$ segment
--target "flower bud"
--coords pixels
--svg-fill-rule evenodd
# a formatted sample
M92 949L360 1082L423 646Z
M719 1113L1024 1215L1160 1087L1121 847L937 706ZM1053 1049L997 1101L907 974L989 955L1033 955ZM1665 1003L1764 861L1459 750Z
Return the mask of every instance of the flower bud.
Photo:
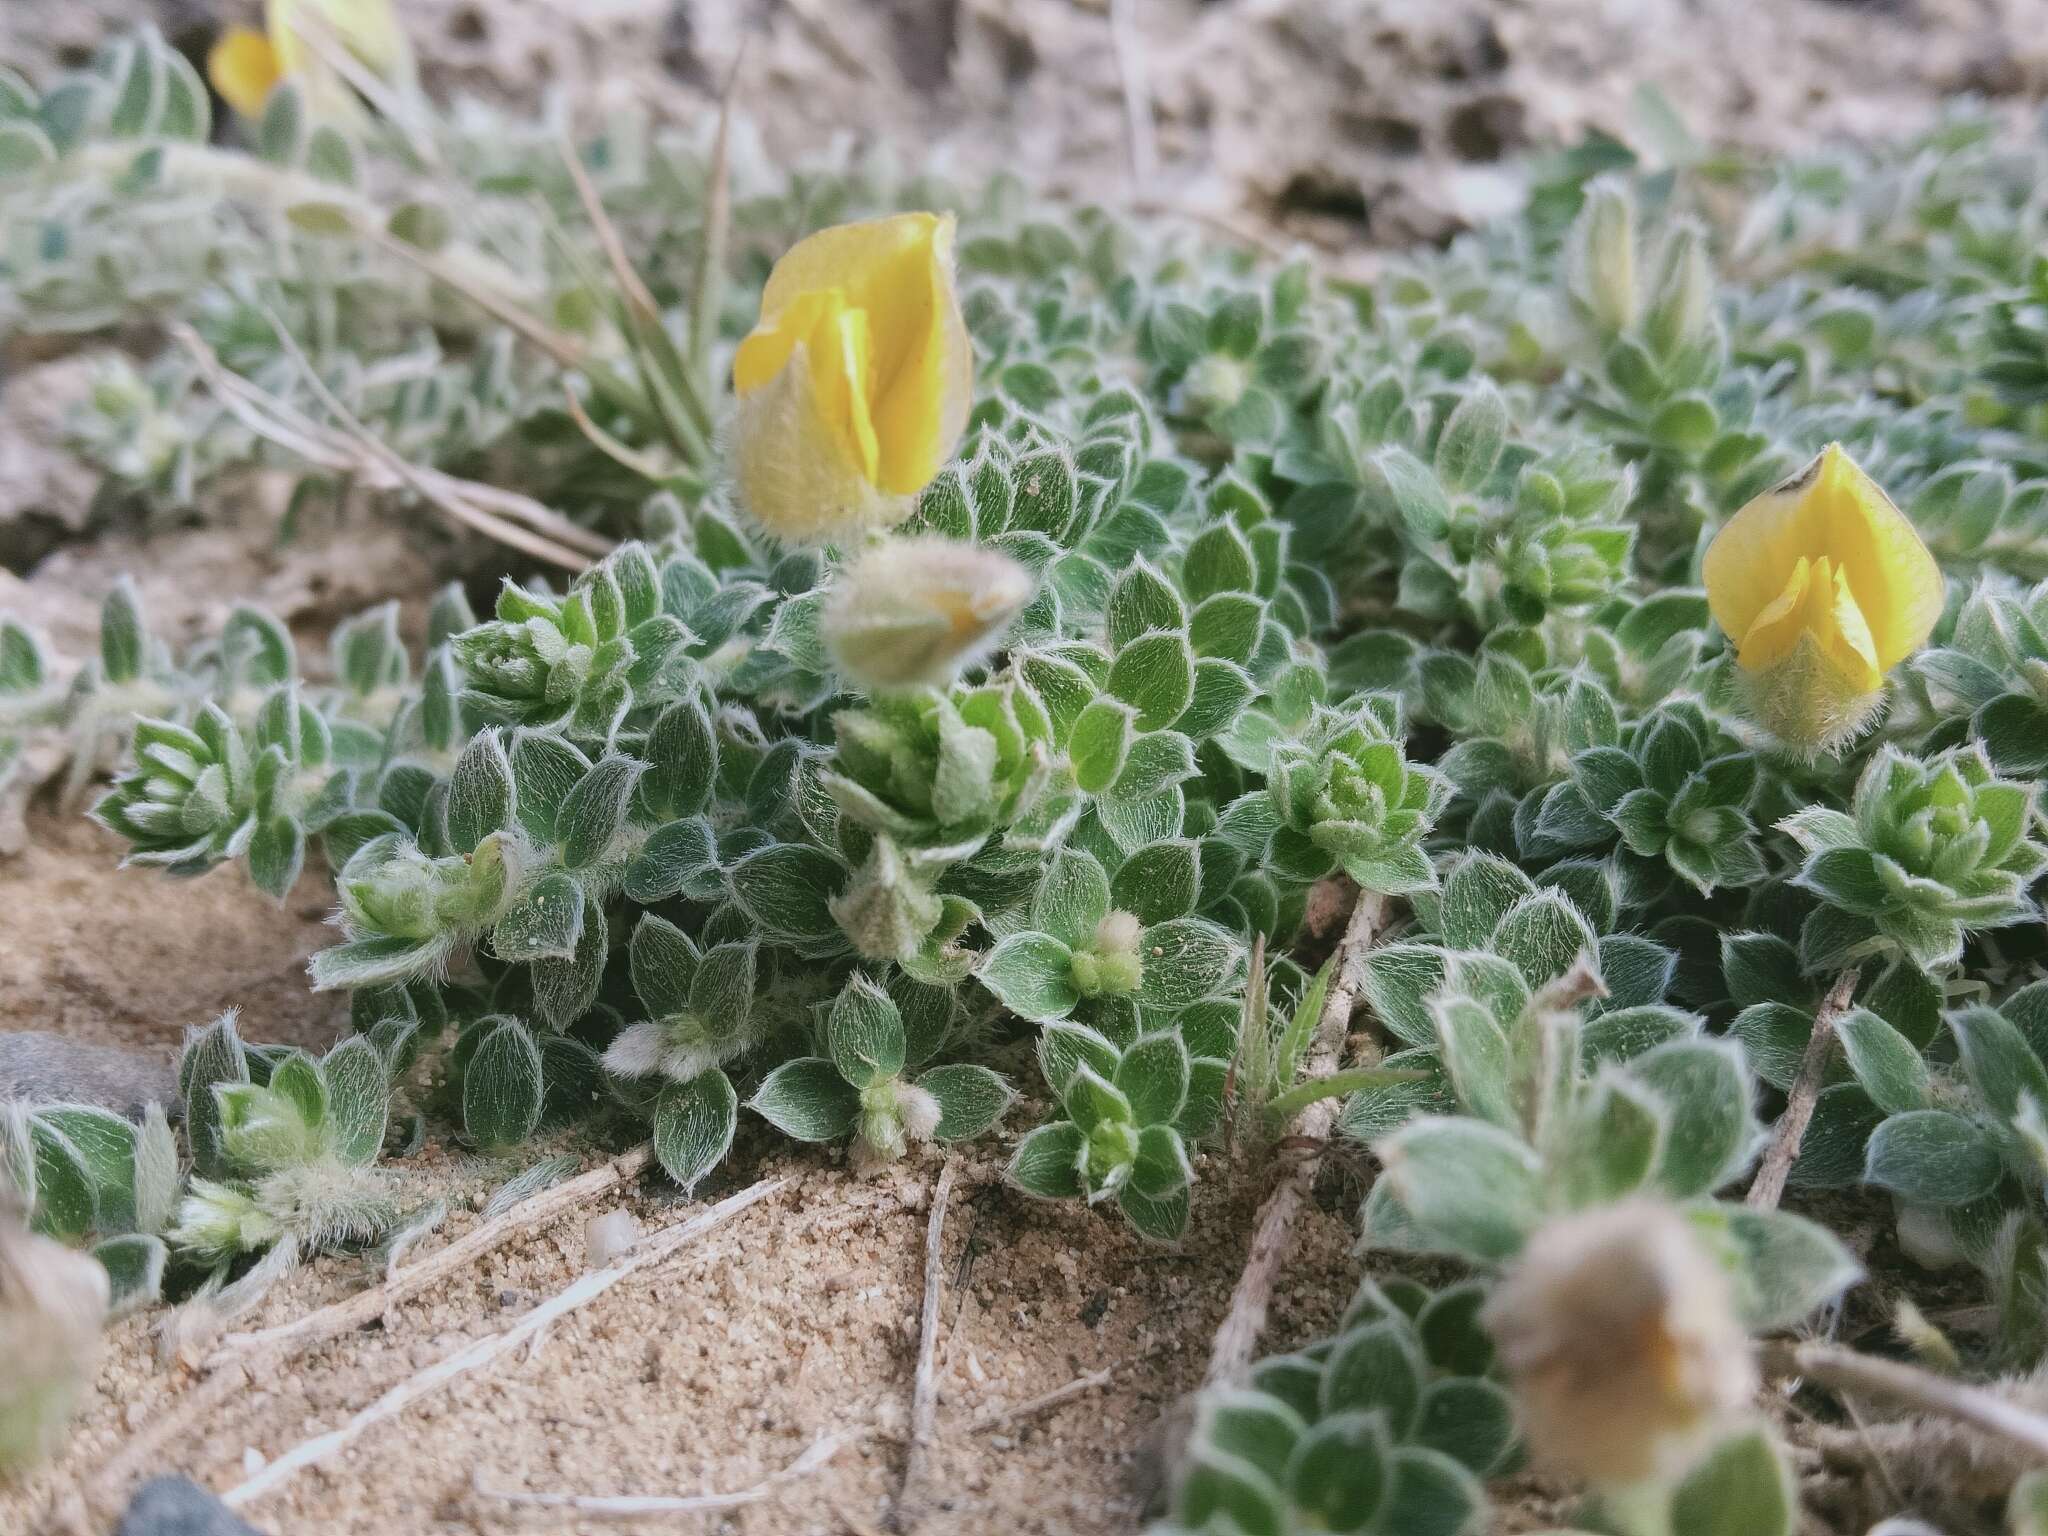
M1737 648L1736 661L1749 683L1749 705L1756 719L1787 745L1808 752L1831 749L1859 731L1879 702L1885 675L1924 643L1944 605L1941 570L1909 521L1838 444L1831 444L1800 473L1748 503L1715 535L1701 566L1712 616Z
M823 542L894 525L955 450L971 408L972 355L953 279L954 220L930 213L909 213L820 231L799 242L778 261L764 289L760 320L734 356L734 388L739 400L731 446L734 477L747 510L773 535L792 542Z
M1617 179L1601 178L1587 188L1585 202L1573 232L1574 290L1602 329L1609 332L1627 331L1634 323L1637 311L1635 263L1635 208L1628 187Z
M861 553L839 575L822 615L821 631L837 669L861 689L945 688L960 669L987 652L1037 587L1031 573L1011 557L996 550L935 536L888 540Z
M78 1392L92 1368L109 1299L108 1273L94 1258L27 1230L12 1214L0 1208L0 1362L0 1480L28 1467L47 1454L70 1414Z
M1074 986L1085 996L1122 996L1136 991L1142 980L1142 961L1140 950L1143 934L1139 919L1129 911L1113 910L1102 918L1089 946L1074 950L1069 966Z
M894 841L886 834L876 834L869 855L842 895L830 899L829 906L834 918L862 957L876 961L902 961L912 957L938 924L942 915L942 904L904 860Z
M1562 1217L1537 1231L1488 1303L1484 1317L1518 1397L1523 1427L1533 1451L1556 1467L1599 1484L1614 1486L1679 1476L1710 1439L1715 1428L1747 1405L1758 1383L1750 1341L1736 1315L1728 1275L1676 1208L1650 1200L1634 1200Z
M1649 309L1644 318L1644 329L1651 346L1662 359L1671 359L1687 347L1705 340L1712 325L1713 278L1707 258L1705 234L1696 224L1685 222L1673 229L1660 254L1659 269Z

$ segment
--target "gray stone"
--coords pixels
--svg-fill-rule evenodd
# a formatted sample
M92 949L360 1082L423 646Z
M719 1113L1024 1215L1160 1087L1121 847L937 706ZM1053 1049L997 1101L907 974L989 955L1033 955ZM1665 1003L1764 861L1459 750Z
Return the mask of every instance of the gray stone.
M260 1532L239 1519L211 1493L182 1476L167 1475L154 1478L136 1491L115 1532L115 1536L263 1536Z
M175 1118L181 1110L175 1065L158 1057L107 1046L76 1041L48 1031L0 1032L0 1100L17 1099L32 1103L67 1102L97 1104L135 1118L150 1101L163 1104L167 1114Z

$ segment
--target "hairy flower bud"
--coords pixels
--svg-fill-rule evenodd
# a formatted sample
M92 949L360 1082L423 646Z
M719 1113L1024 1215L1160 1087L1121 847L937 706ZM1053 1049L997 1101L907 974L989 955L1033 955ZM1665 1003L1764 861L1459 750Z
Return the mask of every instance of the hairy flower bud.
M1859 731L1877 702L1886 674L1924 643L1944 604L1942 572L1911 524L1838 444L1830 444L1806 469L1745 505L1718 533L1703 558L1703 577L1713 617L1737 648L1737 663L1751 683L1751 706L1759 722L1790 746L1805 750L1829 749Z
M0 1479L38 1462L50 1450L93 1363L109 1298L108 1275L97 1260L29 1231L11 1214L0 1208L0 1362Z
M910 213L822 230L797 243L778 261L763 292L760 320L734 356L734 388L739 400L732 443L734 476L748 510L769 532L792 542L825 541L895 524L952 453L965 428L971 403L972 356L953 278L954 219L929 213Z
M1573 233L1574 289L1602 328L1616 333L1632 327L1638 310L1635 265L1635 212L1633 199L1624 182L1604 177L1587 188L1585 203Z
M1556 1466L1599 1484L1622 1485L1681 1474L1716 1427L1745 1408L1758 1382L1750 1342L1736 1315L1728 1275L1675 1207L1638 1199L1563 1217L1539 1230L1489 1301L1484 1318L1522 1405L1521 1419L1533 1451Z
M1033 594L1036 584L1030 572L1009 556L992 549L934 536L888 540L860 554L841 574L822 614L821 631L838 670L856 685L869 690L946 686L960 668L984 654Z

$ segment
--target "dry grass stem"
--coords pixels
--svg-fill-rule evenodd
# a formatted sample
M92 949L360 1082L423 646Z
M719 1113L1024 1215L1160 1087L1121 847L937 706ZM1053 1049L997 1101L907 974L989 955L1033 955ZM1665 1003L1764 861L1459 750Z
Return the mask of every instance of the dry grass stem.
M1817 1012L1798 1074L1745 1201L1752 1209L1774 1210L1782 1198L1789 1174L1800 1154L1803 1139L1814 1114L1834 1042L1837 1022L1848 1010L1860 976L1857 969L1841 972Z

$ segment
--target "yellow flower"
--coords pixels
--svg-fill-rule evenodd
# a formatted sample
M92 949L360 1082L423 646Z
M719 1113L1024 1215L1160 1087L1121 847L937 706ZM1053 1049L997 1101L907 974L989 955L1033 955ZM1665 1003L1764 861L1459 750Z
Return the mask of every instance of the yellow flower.
M827 229L798 242L777 263L764 290L760 321L735 354L734 384L739 400L733 443L735 480L751 514L771 532L793 542L823 541L892 525L909 513L911 500L950 458L965 427L971 403L972 357L952 278L954 222L951 216L913 213Z
M1737 663L1751 682L1753 707L1760 721L1791 746L1814 750L1857 731L1875 705L1886 674L1923 644L1944 605L1941 570L1907 519L1838 444L1831 444L1799 474L1751 501L1722 528L1705 553L1703 571L1711 612L1735 646Z
M207 73L212 86L235 113L247 119L259 118L272 90L284 75L277 52L264 34L248 27L238 25L227 28L215 43L207 58Z
M208 55L208 76L215 89L236 113L248 119L260 118L272 89L286 76L304 81L316 109L328 113L354 111L354 97L305 34L323 29L372 74L409 89L414 67L409 45L391 0L265 0L265 32L234 25L225 31Z

